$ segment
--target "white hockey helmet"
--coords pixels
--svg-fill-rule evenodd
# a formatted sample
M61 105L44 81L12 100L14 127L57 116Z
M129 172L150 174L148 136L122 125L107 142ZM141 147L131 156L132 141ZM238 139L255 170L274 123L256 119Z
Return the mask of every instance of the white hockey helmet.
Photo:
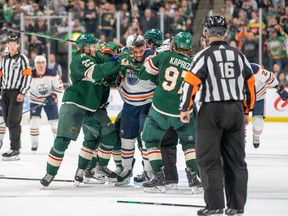
M46 62L46 58L42 55L37 55L34 60L35 65L37 62Z
M140 46L146 43L145 42L145 41L143 36L135 34L131 35L130 34L127 38L126 43L126 47L128 48L132 47L134 39L135 39L136 36L137 38L134 45L134 46L138 47L136 46Z
M167 52L171 50L172 38L169 38L165 40L163 40L165 41L161 44L162 45L155 50L159 53L163 52Z

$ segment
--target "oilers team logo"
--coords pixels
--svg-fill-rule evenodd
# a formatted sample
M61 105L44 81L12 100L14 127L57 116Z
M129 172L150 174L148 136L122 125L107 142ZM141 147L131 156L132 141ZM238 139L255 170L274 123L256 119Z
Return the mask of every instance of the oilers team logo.
M42 95L47 95L49 89L49 85L46 83L41 83L43 84L39 84L36 89L37 89L38 92Z
M127 70L126 77L126 79L129 85L136 85L140 80L134 73L129 70Z
M12 65L12 69L15 70L17 70L19 67L19 63L18 62L14 62Z

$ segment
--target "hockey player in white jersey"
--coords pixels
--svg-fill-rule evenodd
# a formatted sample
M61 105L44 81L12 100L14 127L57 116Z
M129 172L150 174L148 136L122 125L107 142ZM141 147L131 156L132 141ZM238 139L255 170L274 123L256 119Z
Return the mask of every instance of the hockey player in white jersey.
M135 146L137 137L142 131L145 119L150 108L154 91L156 87L154 83L149 80L140 80L134 73L133 69L127 68L123 73L125 78L120 88L120 92L124 101L122 112L120 128L121 146L122 165L124 169L120 176L119 183L115 185L121 185L128 184L133 174L132 174ZM155 55L155 51L150 49L146 49L146 45L143 36L134 34L129 36L126 42L126 46L128 49L132 49L131 55L126 59L121 60L127 62L127 66L138 67L140 68L148 56ZM149 163L147 155L144 150L142 153L143 159ZM121 55L127 55L127 51L122 51Z
M287 100L288 98L288 93L282 85L279 85L274 73L267 70L255 63L251 63L251 67L252 67L255 78L256 97L256 101L254 109L252 112L253 120L252 119L253 133L253 144L255 148L258 148L260 144L260 136L263 130L265 114L265 102L266 90L266 86L273 87L277 89L277 92L283 101Z
M62 81L57 72L57 71L47 68L46 57L39 55L34 58L35 67L32 71L32 79L30 87L30 119L31 117L30 126L30 133L32 145L31 150L34 151L38 150L40 120L41 116L42 107L43 107L46 114L54 136L55 137L57 133L57 124L59 116L58 111L57 98L62 94L64 89ZM43 106L38 106L42 104Z

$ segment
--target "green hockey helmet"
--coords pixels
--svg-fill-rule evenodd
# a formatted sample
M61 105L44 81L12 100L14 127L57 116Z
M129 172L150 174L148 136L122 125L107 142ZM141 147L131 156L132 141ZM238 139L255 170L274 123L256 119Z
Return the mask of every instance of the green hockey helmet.
M152 41L154 45L159 46L163 43L164 39L164 36L162 32L158 29L149 29L149 31L148 29L144 35L144 39L148 42L151 40Z
M100 40L93 35L91 34L82 33L77 39L76 41L76 45L78 49L80 49L84 46L86 45L86 46L90 47L91 44L97 44L101 42L101 40Z
M174 36L173 40L173 44L175 44L178 49L185 49L190 50L192 47L192 35L188 32L180 32Z

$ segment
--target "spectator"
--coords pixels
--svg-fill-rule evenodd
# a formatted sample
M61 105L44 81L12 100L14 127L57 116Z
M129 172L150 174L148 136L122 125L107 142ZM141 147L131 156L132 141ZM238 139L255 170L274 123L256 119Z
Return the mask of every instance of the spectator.
M33 51L39 55L45 54L45 47L43 43L41 43L43 42L37 39L39 38L35 35L33 35L32 34L31 39L28 49L29 56L31 59L31 52Z
M286 75L284 71L281 71L281 66L279 64L275 63L273 66L273 72L274 72L277 79L279 83L279 85L282 85L287 87L288 85L288 81L286 77Z
M114 27L116 20L114 15L115 13L115 7L114 5L107 2L103 7L101 12L102 14L100 18L99 27L101 33L99 34L104 34L109 42L111 40L115 34Z
M143 15L140 19L139 25L140 23L140 27L143 33L144 33L149 29L157 28L157 19L154 18L152 14L152 10L148 8L147 8L144 13L144 17Z
M260 62L258 60L258 39L255 37L253 33L249 31L248 33L248 37L243 40L242 51L243 53L249 61L250 62L256 63Z
M186 31L186 23L180 11L179 10L175 10L174 15L175 16L171 18L171 31L172 35L175 35L180 32L185 31Z
M61 79L62 75L62 68L60 64L56 61L56 57L54 53L51 53L49 57L49 66L48 68L58 72L58 73Z
M285 57L286 53L286 49L283 37L282 36L278 36L278 34L275 29L271 29L269 33L269 36L267 46L267 52L268 52L270 68L272 68L275 63L279 64L281 66L281 70L283 67L283 58Z
M38 33L45 34L47 34L48 28L46 22L46 20L42 18L39 18L35 24L34 31ZM42 45L46 46L46 39L43 37L39 37L41 38L37 38L44 44Z
M87 33L95 34L95 30L97 29L98 21L99 18L97 14L98 14L95 8L96 8L95 2L93 0L89 0L87 4L87 6L84 13L84 20L86 32Z

